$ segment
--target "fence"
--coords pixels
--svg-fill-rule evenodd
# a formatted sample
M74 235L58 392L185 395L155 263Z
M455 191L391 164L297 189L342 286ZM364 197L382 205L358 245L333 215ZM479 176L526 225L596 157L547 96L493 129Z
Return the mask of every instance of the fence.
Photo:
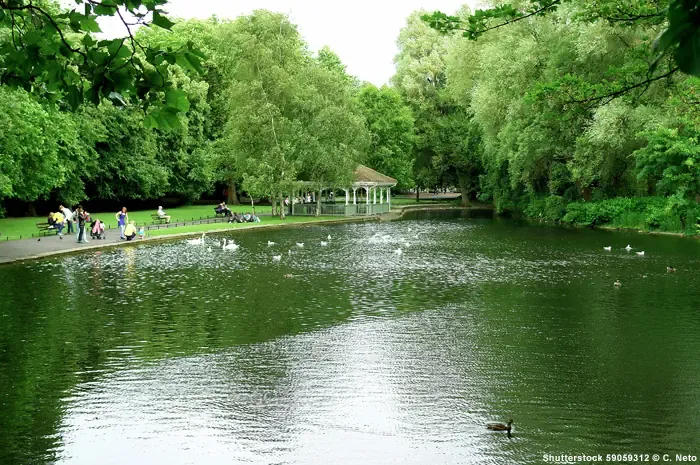
M384 214L390 212L390 205L386 203L380 204L368 203L348 204L349 205L334 203L322 203L320 206L320 215L325 216L363 216ZM318 208L317 204L294 204L294 216L315 216ZM291 215L291 208L288 208L287 213Z

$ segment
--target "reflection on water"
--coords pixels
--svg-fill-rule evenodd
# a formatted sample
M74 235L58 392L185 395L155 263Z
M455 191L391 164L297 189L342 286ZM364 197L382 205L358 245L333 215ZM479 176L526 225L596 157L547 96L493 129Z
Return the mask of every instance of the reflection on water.
M253 232L232 236L241 247L238 251L222 250L213 235L204 246L190 246L181 241L103 251L0 268L0 463L27 464L354 463L541 463L544 453L694 453L697 447L700 352L698 303L700 250L695 240L527 226L510 221L468 217L458 214L426 214L409 221ZM510 418L515 419L513 437L485 430L485 422ZM643 258L622 249L628 243L647 252ZM611 284L618 278L624 284L618 290ZM319 246L331 234L329 247ZM666 273L669 264L679 272Z

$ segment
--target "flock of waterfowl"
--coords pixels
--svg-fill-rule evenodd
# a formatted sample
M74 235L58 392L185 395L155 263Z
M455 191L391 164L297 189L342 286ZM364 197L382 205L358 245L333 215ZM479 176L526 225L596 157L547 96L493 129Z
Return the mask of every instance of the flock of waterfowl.
M217 241L208 246L208 250L212 251L212 245L217 248L228 251L234 251L240 248L240 245L235 243L233 239L229 240L225 237L223 240ZM189 239L185 240L185 244L193 246L203 246L207 245L206 237L206 233L202 233L201 237L194 239ZM328 235L327 240L319 242L321 246L327 247L332 237ZM275 262L281 261L283 255L273 255L271 259ZM267 241L267 246L270 247L277 245L275 241ZM303 248L305 244L302 242L297 242L296 245L299 248ZM291 248L288 253L292 254Z
M677 270L672 266L667 266L666 268L667 272L674 272ZM621 287L622 283L618 279L612 284L616 287ZM629 244L624 248L627 252L631 252L634 249ZM639 256L645 256L645 251L638 251L634 253ZM612 246L607 246L603 247L603 249L608 252L612 251ZM642 275L642 277L647 277L644 275Z

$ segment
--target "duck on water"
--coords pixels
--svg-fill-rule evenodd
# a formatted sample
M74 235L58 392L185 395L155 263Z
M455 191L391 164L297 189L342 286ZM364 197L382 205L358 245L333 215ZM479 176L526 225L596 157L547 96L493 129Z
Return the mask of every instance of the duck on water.
M506 424L496 422L492 423L487 423L486 427L490 430L499 431L506 431L509 433L511 432L513 420L511 419L510 418Z

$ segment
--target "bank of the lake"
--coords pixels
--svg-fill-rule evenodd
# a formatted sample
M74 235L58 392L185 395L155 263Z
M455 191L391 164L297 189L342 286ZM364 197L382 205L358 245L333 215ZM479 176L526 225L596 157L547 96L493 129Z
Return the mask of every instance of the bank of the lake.
M64 235L62 240L56 236L43 237L40 241L37 238L0 242L0 265L21 261L49 257L54 255L73 254L117 247L135 246L152 242L187 238L206 233L210 234L253 231L263 229L272 229L352 222L377 221L376 217L291 217L282 220L277 217L267 217L260 223L231 224L224 221L205 224L190 224L183 226L149 230L145 238L128 241L120 240L118 231L111 231L105 240L91 240L86 244L77 244L74 235Z

